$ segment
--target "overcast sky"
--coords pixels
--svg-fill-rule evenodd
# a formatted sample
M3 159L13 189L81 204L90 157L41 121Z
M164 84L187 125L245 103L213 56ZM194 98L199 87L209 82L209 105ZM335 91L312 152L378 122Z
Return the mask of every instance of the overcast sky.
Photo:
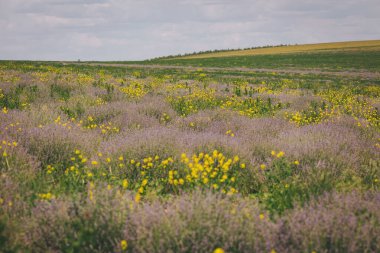
M323 42L355 40L380 39L380 0L0 0L0 59L61 60L128 60L145 59L159 56L212 49L239 48L267 45Z

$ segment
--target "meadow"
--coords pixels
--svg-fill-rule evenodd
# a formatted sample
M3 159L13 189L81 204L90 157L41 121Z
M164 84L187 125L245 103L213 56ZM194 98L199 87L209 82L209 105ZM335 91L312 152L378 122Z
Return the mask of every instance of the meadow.
M379 51L350 50L341 52L316 52L255 56L243 56L197 59L173 59L123 63L30 62L0 61L0 252L211 252L380 252L380 100Z

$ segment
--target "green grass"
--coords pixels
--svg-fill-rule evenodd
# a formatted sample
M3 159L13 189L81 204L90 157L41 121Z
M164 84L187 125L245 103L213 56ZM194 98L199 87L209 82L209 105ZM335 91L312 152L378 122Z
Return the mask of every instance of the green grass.
M169 59L146 61L142 64L157 64L183 66L210 67L220 67L229 68L233 67L256 68L285 69L314 69L312 68L318 69L339 71L342 70L355 70L380 71L380 51L333 51L331 52L319 52L265 55L241 56L222 57L191 59Z

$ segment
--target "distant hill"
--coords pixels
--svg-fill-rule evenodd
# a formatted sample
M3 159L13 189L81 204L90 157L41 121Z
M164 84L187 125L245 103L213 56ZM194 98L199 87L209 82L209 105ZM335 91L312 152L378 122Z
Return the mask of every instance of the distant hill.
M353 50L380 50L380 40L369 40L367 41L356 41L340 42L322 43L314 44L292 45L286 45L270 46L258 47L242 49L232 49L197 52L189 54L161 57L155 59L193 59L208 58L225 57L244 56L261 55L282 54L304 52L310 52L336 50L342 50L346 51Z

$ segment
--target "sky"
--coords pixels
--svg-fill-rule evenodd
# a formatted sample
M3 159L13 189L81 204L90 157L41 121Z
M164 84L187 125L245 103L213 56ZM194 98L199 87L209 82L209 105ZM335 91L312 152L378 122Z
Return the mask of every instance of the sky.
M0 59L29 60L102 60L106 61L147 59L167 55L190 53L196 51L232 48L240 48L269 45L314 43L325 42L380 39L380 0L0 0Z

